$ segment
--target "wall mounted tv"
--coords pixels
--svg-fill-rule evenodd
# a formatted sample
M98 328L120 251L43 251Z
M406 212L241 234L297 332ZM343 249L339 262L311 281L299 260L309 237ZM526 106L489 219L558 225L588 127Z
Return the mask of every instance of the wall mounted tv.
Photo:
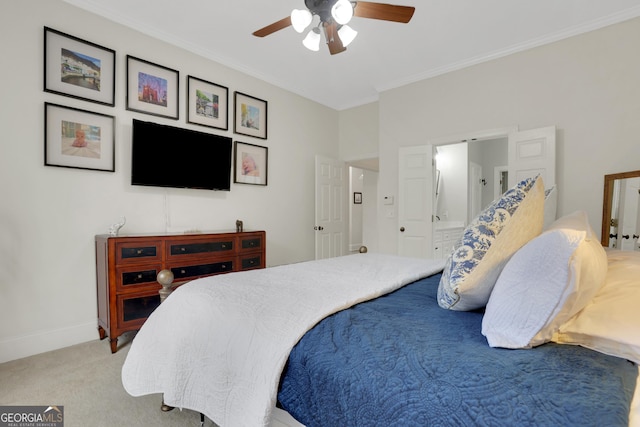
M232 142L231 138L192 130L142 121L133 119L132 128L132 166L131 185L218 190L230 191Z

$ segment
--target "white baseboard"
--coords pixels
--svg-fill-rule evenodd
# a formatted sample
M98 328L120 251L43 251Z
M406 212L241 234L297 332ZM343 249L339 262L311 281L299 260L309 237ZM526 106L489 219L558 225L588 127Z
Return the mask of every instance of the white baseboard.
M357 243L359 244L349 244L349 251L351 252L355 252L359 251L359 249L362 245L362 243Z
M0 363L6 362L74 345L93 340L98 339L97 322L93 321L91 322L53 330L39 332L37 333L0 340Z

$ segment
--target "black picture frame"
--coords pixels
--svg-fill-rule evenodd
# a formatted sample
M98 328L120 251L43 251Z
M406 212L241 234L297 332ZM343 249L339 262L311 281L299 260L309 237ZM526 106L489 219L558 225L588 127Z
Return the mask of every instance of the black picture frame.
M224 130L228 130L228 88L224 86L214 83L189 75L187 78L187 123L195 124Z
M179 120L179 74L177 70L129 55L127 55L127 88L126 93L127 97L126 106L127 110L139 112L160 117L164 117Z
M236 141L234 148L234 183L257 185L267 186L268 174L268 149L267 147Z
M264 100L236 91L234 94L234 106L235 110L234 121L234 133L262 139L267 139L268 114L268 102Z
M115 50L82 39L45 26L44 31L44 91L100 104L111 106L115 106L115 86L116 54Z
M115 172L115 116L45 102L44 165L68 168Z

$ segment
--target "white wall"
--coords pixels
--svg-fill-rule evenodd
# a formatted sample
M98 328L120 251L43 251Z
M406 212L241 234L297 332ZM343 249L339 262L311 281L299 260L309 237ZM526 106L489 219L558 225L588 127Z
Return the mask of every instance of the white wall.
M363 217L362 226L363 244L367 247L369 252L379 252L378 241L378 232L377 228L378 220L378 180L379 172L363 169L364 178L363 193Z
M382 93L379 101L380 139L380 167L379 194L397 195L398 181L398 147L426 144L427 140L479 131L517 126L522 130L557 125L557 182L559 190L558 216L580 209L586 210L594 230L600 230L602 210L603 176L610 173L637 170L640 157L640 85L637 80L640 75L640 19L633 19L610 27L408 85ZM392 220L379 213L380 248L382 252L395 253L397 249L397 214Z
M172 226L204 230L225 230L234 228L236 219L244 219L245 229L264 229L267 233L267 265L273 265L314 259L314 154L338 158L338 112L170 45L153 39L58 0L8 0L0 4L0 52L3 62L0 72L0 195L0 362L97 338L94 235L107 232L109 225L126 215L127 223L121 233L165 232L167 215ZM225 135L241 141L269 147L268 187L234 184L230 192L132 187L130 181L130 135L132 117ZM43 29L44 25L116 50L116 107L110 107L43 92ZM44 101L116 116L116 173L43 166ZM233 135L232 109L228 132L186 124L186 75L191 75L229 87L231 107L234 90L240 91L268 101L268 140ZM125 107L126 54L179 70L180 74L180 119L176 121L127 111ZM285 208L295 201L295 210Z
M374 158L378 158L379 131L378 102L364 105L339 112L339 123L340 159L349 161L356 160Z

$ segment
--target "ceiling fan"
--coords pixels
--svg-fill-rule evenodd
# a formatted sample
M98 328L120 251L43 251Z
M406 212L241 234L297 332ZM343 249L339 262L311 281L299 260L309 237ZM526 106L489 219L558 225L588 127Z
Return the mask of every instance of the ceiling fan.
M329 51L332 55L345 51L348 44L352 42L357 34L348 24L353 16L365 18L382 20L403 23L409 23L415 11L414 7L364 1L336 0L305 0L306 9L294 9L291 15L255 31L253 35L259 37L264 37L292 25L297 32L301 33L312 24L315 17L319 18L318 23L309 32L302 43L309 49L315 51L319 50L321 31L324 32L325 38Z

